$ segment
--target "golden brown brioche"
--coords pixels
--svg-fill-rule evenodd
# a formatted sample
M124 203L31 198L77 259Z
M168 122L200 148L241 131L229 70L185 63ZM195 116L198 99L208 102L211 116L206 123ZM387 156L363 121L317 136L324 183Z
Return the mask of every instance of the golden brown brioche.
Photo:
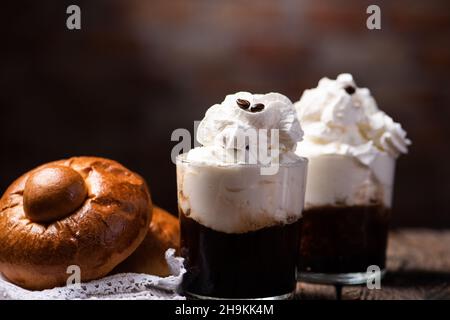
M147 235L144 240L134 253L114 269L113 273L131 272L136 273L142 273L155 275L163 277L170 275L170 271L165 258L166 249L173 248L178 252L179 242L179 224L178 219L166 211L154 205L152 220Z
M152 205L149 192L145 182L141 177L114 161L102 158L88 157L78 157L52 162L41 166L23 175L8 188L0 200L0 272L10 281L25 288L32 289L42 289L65 285L69 274L65 273L69 265L80 266L82 282L100 278L106 275L136 249L145 237L151 217Z

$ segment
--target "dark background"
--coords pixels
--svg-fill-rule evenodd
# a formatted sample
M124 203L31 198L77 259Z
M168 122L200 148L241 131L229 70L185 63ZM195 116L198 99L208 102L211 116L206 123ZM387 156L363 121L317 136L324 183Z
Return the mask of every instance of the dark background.
M370 87L380 107L403 125L413 142L409 154L400 158L396 178L393 226L450 227L450 108L450 13L448 1L360 1L268 0L248 1L112 0L74 1L1 2L0 41L0 193L21 174L44 162L77 155L97 155L117 160L147 179L156 203L176 214L176 193L175 168L170 159L170 151L176 143L169 140L175 128L193 129L193 120L200 120L208 107L222 100L225 95L240 90L263 93L276 90L297 101L304 89L315 86L322 76L334 77L341 72L352 72L359 85ZM78 4L82 11L82 30L73 32L66 28L66 9L69 4ZM369 4L379 4L382 11L382 30L370 31L366 28L366 9Z

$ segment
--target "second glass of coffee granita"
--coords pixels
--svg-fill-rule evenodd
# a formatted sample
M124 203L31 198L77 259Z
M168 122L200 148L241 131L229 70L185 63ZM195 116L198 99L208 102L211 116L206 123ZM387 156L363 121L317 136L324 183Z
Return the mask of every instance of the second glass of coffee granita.
M307 160L296 155L294 151L303 134L293 106L289 99L281 94L273 93L263 95L241 92L226 96L224 101L211 107L200 124L197 133L197 140L203 145L177 157L177 181L181 239L180 248L187 269L182 286L185 294L191 297L203 299L285 299L291 297L296 287L296 267L298 255L300 223L304 200Z
M321 79L317 87L304 92L301 98L295 105L300 123L304 131L304 139L298 146L297 153L309 159L305 208L301 224L301 232L299 264L299 280L309 282L337 284L357 284L366 282L372 273L367 270L385 272L388 231L392 200L395 165L398 155L405 153L410 142L406 137L406 133L398 123L378 108L376 102L367 88L358 88L350 74L340 74L335 81L327 78Z

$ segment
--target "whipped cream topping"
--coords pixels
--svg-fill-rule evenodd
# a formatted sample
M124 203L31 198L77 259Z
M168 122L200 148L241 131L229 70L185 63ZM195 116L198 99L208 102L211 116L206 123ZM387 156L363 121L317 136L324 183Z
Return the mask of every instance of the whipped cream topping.
M406 138L406 133L399 123L394 122L392 118L378 108L375 100L367 88L358 88L350 74L340 74L335 81L324 77L320 80L317 87L313 89L305 90L300 100L295 105L300 122L305 132L304 141L300 143L296 152L301 155L308 157L326 154L349 155L354 157L366 166L370 166L380 153L387 154L395 159L402 153L407 153L411 141Z
M177 179L179 208L184 215L213 230L228 233L244 233L275 225L292 223L300 218L303 209L306 184L307 160L295 154L296 145L302 138L303 132L298 121L295 108L288 98L278 93L260 94L252 94L245 91L226 96L223 102L208 109L197 130L197 140L204 146L195 148L177 159ZM269 174L263 174L261 168L269 164L276 164L277 169ZM261 153L266 153L265 157L261 157Z
M252 94L248 92L240 92L233 94L227 95L222 103L214 105L208 109L198 128L196 140L204 146L193 149L188 153L187 160L220 165L249 163L258 164L271 162L290 163L297 161L299 157L294 153L297 143L302 140L303 132L298 121L295 109L291 101L285 96L279 93L257 94ZM264 147L265 155L268 161L261 161L261 147ZM278 135L274 134L272 129L277 129Z

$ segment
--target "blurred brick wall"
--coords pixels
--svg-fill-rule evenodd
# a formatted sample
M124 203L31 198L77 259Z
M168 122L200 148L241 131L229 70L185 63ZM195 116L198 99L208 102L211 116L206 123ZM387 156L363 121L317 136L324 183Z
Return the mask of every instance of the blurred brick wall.
M410 154L401 158L398 165L393 224L397 226L450 227L450 148L447 140L450 136L450 92L448 76L450 71L450 6L448 1L358 1L269 0L247 1L115 0L30 2L27 6L2 3L1 15L2 49L0 56L0 117L2 121L0 147L0 191L4 189L19 174L42 162L77 154L93 154L114 158L140 173L149 181L155 202L176 212L175 169L170 160L171 143L170 136L175 127L193 129L193 121L201 119L207 107L223 99L225 94L241 90L259 92L278 91L297 101L305 88L314 87L322 76L334 77L341 72L352 72L359 85L370 87L381 108L402 124L413 141ZM82 31L68 31L65 27L65 8L72 2L82 7ZM368 4L378 4L382 11L382 30L368 31L365 26Z

